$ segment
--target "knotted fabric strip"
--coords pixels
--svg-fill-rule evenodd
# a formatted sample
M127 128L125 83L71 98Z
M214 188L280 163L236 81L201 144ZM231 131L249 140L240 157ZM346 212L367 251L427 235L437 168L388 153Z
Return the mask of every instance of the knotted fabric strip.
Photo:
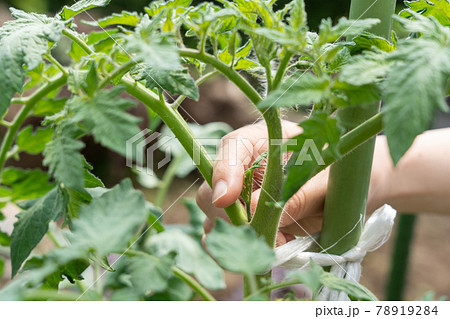
M339 277L358 282L361 274L361 263L366 253L377 249L385 243L389 237L393 228L396 211L390 206L386 204L376 210L365 223L361 236L356 246L341 255L336 255L330 254L325 251L319 252L307 252L317 241L319 236L318 234L311 236L298 238L283 245L275 249L276 259L274 267L292 268L303 269L308 267L311 259L317 264L323 267L332 266L330 271ZM326 287L324 287L319 295L319 300L349 300L348 296L343 292L331 290Z

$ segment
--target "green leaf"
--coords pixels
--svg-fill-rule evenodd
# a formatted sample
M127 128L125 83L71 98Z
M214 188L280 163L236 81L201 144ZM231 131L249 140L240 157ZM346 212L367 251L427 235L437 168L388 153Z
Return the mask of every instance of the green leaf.
M322 285L334 290L345 292L351 299L356 300L376 301L378 300L375 295L366 288L357 282L350 280L341 278L332 273L327 272L311 260L310 264L311 268L305 272L301 271L295 271L288 274L288 279L297 280L306 285L313 291L313 299L315 299Z
M323 165L322 150L326 143L328 146L328 150L336 159L341 158L337 148L340 138L341 132L336 119L332 118L324 112L314 112L309 119L299 124L303 129L303 133L291 139L287 144L287 151L294 151L286 166L286 176L283 184L281 201L284 203L300 189L314 174L314 169L319 165Z
M121 154L126 156L126 141L141 131L137 125L141 120L126 112L126 110L134 106L136 102L121 98L120 95L125 88L119 86L106 91L100 91L90 98L85 98L77 96L73 97L68 103L69 108L74 111L73 121L82 122L87 129L92 133L96 142Z
M16 143L20 151L24 151L30 154L37 154L42 153L44 149L46 144L51 141L53 133L50 128L46 128L38 127L33 134L33 127L30 125L20 131L17 137Z
M76 280L82 280L83 278L81 275L86 269L89 265L88 261L81 259L75 259L67 262L62 262L60 266L52 273L46 276L43 286L40 288L47 289L58 289L59 283L66 277L70 283L74 284ZM57 254L53 253L38 257L34 257L28 260L24 265L22 271L34 270L46 266L50 263L54 263L54 260ZM56 253L60 253L64 250L57 250ZM70 252L70 248L65 250Z
M145 222L147 217L147 211L145 207L145 201L142 193L133 189L131 181L128 179L123 181L118 185L106 192L98 198L94 198L89 205L82 206L79 213L79 218L72 221L72 226L73 234L68 235L72 244L83 249L96 252L99 257L104 257L111 253L122 253L128 246L129 240L133 237L139 226Z
M165 292L159 293L154 294L145 300L158 301L187 301L192 299L194 293L190 287L183 281L177 277L174 276L169 279L168 284L168 288Z
M1 178L2 185L11 186L11 201L16 201L24 199L34 199L44 195L53 188L53 185L49 183L49 175L46 173L38 169L30 170L25 170L9 167L4 169Z
M91 26L104 28L108 27L112 25L121 25L136 26L139 22L142 16L136 12L121 11L123 12L119 14L114 13L113 15L103 18L97 21L83 21L83 23Z
M160 259L150 255L140 255L130 258L130 269L131 281L136 291L141 295L145 295L150 292L152 293L165 291L168 287L169 279L172 275L172 267L175 263L175 256L174 252L160 258Z
M340 106L362 106L381 100L381 90L378 85L374 84L369 84L357 86L345 82L337 81L333 82L333 90L338 90L338 92L343 93L338 97L343 97L346 102L345 105Z
M182 69L180 59L174 38L169 35L154 34L155 29L157 28L158 22L157 18L150 20L148 16L144 16L138 25L137 25L135 33L126 37L125 49L131 53L136 53L136 58L146 64L155 69L162 70L169 70L174 71Z
M11 238L8 234L1 231L0 232L0 246L10 246L11 242Z
M380 51L375 52L367 51L362 54L355 56L348 62L348 64L343 66L339 79L340 80L355 86L362 86L367 84L378 83L383 80L390 68L392 63L387 60L387 54Z
M306 26L306 18L305 5L304 0L294 0L292 9L290 11L290 17L288 20L290 25L293 29L293 30L297 32L299 31Z
M251 275L260 273L268 270L275 259L274 251L268 246L263 238L258 236L253 228L249 226L233 226L220 219L216 219L216 224L214 228L206 238L206 246L211 255L216 259L219 264L229 271Z
M68 197L66 192L58 187L48 193L27 210L22 212L17 215L18 221L14 224L14 228L11 237L11 252L12 276L14 276L20 268L22 264L36 246L41 240L48 230L48 225L50 221L59 219L65 210L68 202Z
M162 91L166 90L170 93L184 95L198 101L199 97L199 93L198 88L194 80L189 74L187 69L184 69L169 71L152 67L144 64L139 64L131 70L130 75L137 81L145 81L145 87L152 89L156 88L158 91Z
M334 27L333 27L331 18L323 19L319 27L319 37L318 41L320 45L330 42L334 42L341 38L350 37L350 38L359 35L373 26L379 23L381 21L378 19L367 19L349 20L343 16Z
M402 21L409 30L421 32L423 38L400 41L397 51L390 58L394 63L384 84L383 100L385 105L383 109L384 115L383 120L390 151L394 164L398 162L414 141L415 137L429 128L434 117L435 111L439 108L444 111L448 108L445 100L447 89L447 83L450 73L450 46L447 40L450 36L450 32L447 27L443 27L433 18L428 18L417 16L415 21Z
M313 103L319 103L323 100L328 98L330 94L329 86L330 84L330 79L325 76L319 78L309 73L302 73L298 72L295 76L289 79L268 95L267 98L258 104L258 108L263 109L271 107L292 107L298 105L308 106Z
M394 50L394 48L392 44L382 37L381 37L365 32L353 38L354 45L350 47L352 55L353 55L365 50L372 50L375 48L385 52L390 52Z
M343 67L347 64L351 57L350 52L350 50L346 47L344 47L338 51L334 57L328 64L328 71L331 73L336 73L341 72L342 67Z
M63 110L63 108L67 101L67 98L54 99L44 98L37 103L33 109L33 114L37 116L48 116L53 115Z
M171 252L177 252L176 265L186 272L195 276L202 285L209 289L225 289L224 275L223 271L208 255L202 248L200 242L195 240L191 237L178 229L167 229L166 231L152 236L147 244L147 248L156 255L161 257Z
M76 3L71 6L64 6L59 15L63 20L67 20L75 16L84 11L97 7L103 7L109 4L111 0L78 0L80 1L76 1Z
M26 72L37 68L43 60L42 57L49 49L49 42L56 42L60 39L64 26L63 22L57 20L46 16L32 13L26 13L22 11L11 8L12 16L17 20L6 21L0 29L0 68L5 76L0 77L0 116L4 115L14 94L21 91L24 83Z
M336 275L328 272L323 272L321 276L321 283L331 289L345 292L352 299L367 301L378 301L377 297L366 288L357 282L337 277Z
M184 205L187 209L189 213L189 223L192 229L191 235L198 239L201 239L204 233L203 224L206 218L206 216L203 212L198 206L195 198L183 198L183 203Z
M432 16L438 20L441 25L446 26L450 26L450 5L448 0L421 0L417 1L404 1L407 9L401 11L399 14L402 17L409 18L413 16L408 10L414 11L424 16Z
M312 290L313 301L319 292L322 285L321 277L323 276L324 270L319 266L311 260L310 264L311 268L306 271L292 271L287 275L287 279L292 280L298 280Z
M46 146L44 152L44 159L43 164L49 167L49 171L59 183L62 183L68 187L79 190L83 188L84 182L83 165L84 159L80 152L80 150L84 147L84 143L75 139L77 138L79 131L73 124L63 122L55 133L55 137Z

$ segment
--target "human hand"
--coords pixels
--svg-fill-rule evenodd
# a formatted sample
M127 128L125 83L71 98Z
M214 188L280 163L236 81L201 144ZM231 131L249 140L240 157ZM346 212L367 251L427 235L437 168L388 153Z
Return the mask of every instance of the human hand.
M197 195L197 203L207 216L204 226L205 233L209 233L214 225L214 220L219 217L229 220L223 208L229 206L238 199L242 191L244 172L255 161L258 156L267 150L268 144L268 138L265 124L263 122L241 128L230 133L222 139L214 166L212 188L205 182L201 185ZM284 207L279 226L276 243L279 246L295 238L294 235L303 236L317 232L321 229L323 212L328 178L328 169L325 169L310 180L293 196L289 200ZM386 141L384 137L377 137L368 202L368 213L372 212L384 203L387 185L386 178L387 173L392 166L389 155ZM252 194L251 211L255 211L261 189L261 184L264 173L265 165L254 171L254 190ZM301 133L302 129L295 123L283 120L283 139L291 138Z

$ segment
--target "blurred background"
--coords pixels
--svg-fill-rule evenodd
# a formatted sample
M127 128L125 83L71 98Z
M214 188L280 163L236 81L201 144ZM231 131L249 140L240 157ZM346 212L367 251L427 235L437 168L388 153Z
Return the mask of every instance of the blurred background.
M417 218L413 231L414 237L407 272L407 283L404 296L406 300L420 299L428 291L434 291L436 296L450 295L450 277L448 273L450 262L450 217L425 214ZM200 88L200 102L186 100L183 104L183 116L191 122L195 121L202 124L218 121L224 122L235 129L254 122L259 117L245 97L229 83L219 76L210 80ZM394 232L389 242L380 249L367 255L363 264L362 282L381 299L385 299L385 292L396 233ZM109 186L116 184L122 178L134 175L126 168L124 159L118 155L102 148L91 140L87 140L84 154L89 162L96 167L95 173ZM335 20L347 14L350 0L305 0L310 29L315 31L322 18L331 17ZM11 18L7 8L11 6L27 11L51 14L56 14L65 4L70 5L74 2L70 0L0 0L0 24ZM94 17L100 17L110 13L124 10L142 12L143 7L149 4L149 0L112 0L108 7L90 12ZM185 178L178 178L172 186L162 206L168 208L191 183L201 176L195 171ZM180 202L164 215L164 223L187 223L189 217L186 209ZM221 299L235 299L239 297L239 277L227 274L229 289L215 294ZM28 167L39 167L42 159L24 154L19 162L10 162L8 165ZM439 114L436 119L436 127L448 127L450 122L447 115ZM285 117L293 121L300 121L305 115L289 111ZM10 211L9 225L2 224L2 229L11 231L16 211ZM133 113L146 117L146 109L142 105L133 109ZM150 201L155 198L155 189L142 189ZM52 246L44 242L38 247L43 254ZM186 195L194 198L199 181ZM290 0L280 0L275 4L280 7L285 5ZM32 124L39 125L40 119L31 119ZM5 283L8 276L5 274L0 285ZM402 1L398 1L398 11L402 8ZM82 19L88 20L88 16L80 15ZM90 29L86 27L82 27L86 31ZM194 3L203 2L195 0Z

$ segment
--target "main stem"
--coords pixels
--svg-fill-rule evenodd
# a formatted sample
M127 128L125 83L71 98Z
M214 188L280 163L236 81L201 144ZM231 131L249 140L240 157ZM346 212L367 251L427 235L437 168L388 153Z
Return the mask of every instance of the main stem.
M342 254L354 246L359 241L363 225L366 208L375 140L374 136L342 159L332 165L330 169L327 193L325 203L323 224L320 245L325 249L331 247L327 252L335 254ZM379 24L372 28L371 32L382 37L389 38L391 25L391 18L394 13L395 5L395 0L351 0L350 19L377 18L381 20ZM374 103L365 107L357 106L341 109L338 113L338 117L344 128L348 131L354 128L379 112L379 103Z

